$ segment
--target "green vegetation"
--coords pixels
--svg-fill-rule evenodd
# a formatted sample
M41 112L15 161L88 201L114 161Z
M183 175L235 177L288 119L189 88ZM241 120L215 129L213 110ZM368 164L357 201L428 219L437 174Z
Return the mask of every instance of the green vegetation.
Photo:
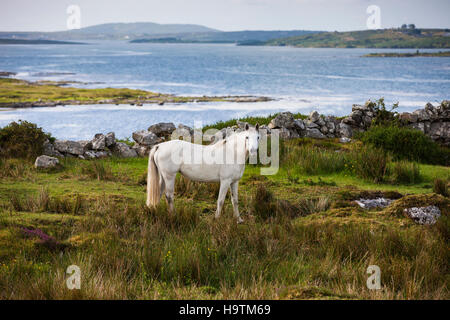
M19 120L19 122L13 122L6 126L0 129L0 157L10 157L19 158L34 159L38 156L42 155L44 142L54 140L51 135L43 132L42 128L38 128L35 124Z
M61 86L61 83L35 82L30 82L22 80L7 78L0 78L0 107L15 107L24 103L26 106L39 105L54 105L55 103L64 104L83 104L104 103L127 104L158 103L162 104L166 102L175 103L197 102L240 101L243 99L248 102L257 101L268 101L267 97L205 97L186 97L155 93L147 91L123 88L110 88L88 89Z
M280 172L273 176L261 176L257 165L248 165L240 184L239 203L245 222L238 226L232 216L232 207L228 196L222 217L216 221L214 215L218 186L190 181L180 176L176 179L175 215L168 215L165 202L155 209L145 208L145 177L147 159L120 159L114 158L92 161L69 158L61 159L61 168L50 172L36 171L29 160L1 159L0 164L0 299L346 299L448 299L448 274L450 257L448 247L450 200L432 192L447 186L450 176L449 167L401 162L398 168L387 155L361 143L341 144L336 140L293 139L282 143ZM434 226L419 226L403 215L403 209L409 205L418 206L432 204L440 207L444 216ZM385 196L397 200L385 210L363 210L354 203L355 198ZM366 288L367 266L377 264L382 270L382 291L371 291ZM81 290L68 290L65 283L67 267L74 264L82 270ZM372 167L375 174L366 177L359 172ZM419 180L410 178L410 171L421 174ZM383 164L373 164L380 156ZM444 180L436 188L436 179ZM355 160L355 152L361 152L359 158Z
M320 48L450 48L450 37L446 36L447 31L442 29L415 29L414 31L401 29L382 29L380 30L370 30L347 32L326 32L294 37L271 40L265 43L266 45L279 46L309 47Z
M408 128L400 127L395 125L383 126L379 125L377 126L373 126L365 132L361 134L360 139L364 142L375 146L391 153L395 159L403 159L417 161L434 164L448 165L450 160L449 156L450 152L448 148L442 147L433 141L427 136L420 131Z

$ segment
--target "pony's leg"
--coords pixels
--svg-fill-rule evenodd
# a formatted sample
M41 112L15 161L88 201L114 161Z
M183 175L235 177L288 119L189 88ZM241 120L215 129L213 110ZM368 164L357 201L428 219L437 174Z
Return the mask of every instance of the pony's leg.
M174 190L176 174L174 175L164 175L165 194L167 203L169 207L169 212L171 215L174 211Z
M236 218L238 223L242 223L243 221L243 220L240 216L238 206L238 181L231 183L231 198L233 207L234 217Z
M220 184L220 189L218 198L217 203L217 210L215 216L216 219L219 218L223 207L226 195L230 186L230 182L228 181L221 181Z

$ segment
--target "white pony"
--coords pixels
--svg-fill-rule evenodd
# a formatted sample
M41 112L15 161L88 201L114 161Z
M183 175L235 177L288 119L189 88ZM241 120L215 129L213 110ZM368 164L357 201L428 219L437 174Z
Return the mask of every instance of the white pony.
M234 216L240 224L243 221L238 211L238 184L244 173L246 160L249 156L256 157L259 144L259 125L252 129L247 124L245 130L231 135L216 143L205 146L180 140L173 140L156 145L150 151L148 167L147 190L147 206L157 206L164 191L169 207L169 212L173 214L174 206L174 189L176 174L179 172L184 176L194 181L209 182L220 182L220 187L215 218L220 216L228 189L231 188L232 201Z

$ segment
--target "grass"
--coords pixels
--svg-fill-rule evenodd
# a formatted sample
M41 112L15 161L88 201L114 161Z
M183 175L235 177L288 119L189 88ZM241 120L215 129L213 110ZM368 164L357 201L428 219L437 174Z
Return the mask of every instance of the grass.
M363 179L345 164L355 145L340 145L335 140L317 141L309 139L298 139L285 142L282 151L280 172L274 176L260 176L258 166L248 166L240 183L239 204L245 223L238 226L232 216L232 207L228 194L222 217L216 221L214 215L218 186L193 182L179 176L176 181L175 214L169 216L164 202L156 209L145 208L145 185L146 159L122 159L112 158L94 161L63 159L61 169L49 172L36 171L26 160L7 159L0 164L0 238L0 299L351 299L448 299L448 271L449 267L448 234L448 198L432 194L436 178L446 181L450 178L448 167L416 164L421 176L421 181L396 182L386 179L376 183L371 179ZM396 201L393 210L400 212L405 204L435 203L441 206L444 215L435 226L420 226L402 215L393 214L388 210L362 210L351 201L363 195L379 195L400 196L394 190L408 196ZM371 291L366 288L367 266L377 264L382 272L382 291ZM74 264L82 268L81 290L68 290L65 284L67 267ZM308 152L322 164L316 167L311 160L298 163ZM43 240L42 235L49 236L53 242ZM301 169L311 163L311 171ZM342 156L344 165L335 164Z
M187 97L156 93L148 91L124 88L106 88L90 89L62 86L57 83L40 83L8 78L0 78L0 106L13 106L20 103L53 103L76 104L84 104L99 103L105 100L111 103L121 104L140 103L162 103L167 102L180 103L197 101L198 102L206 102L229 101L230 97ZM234 97L237 101L240 97Z

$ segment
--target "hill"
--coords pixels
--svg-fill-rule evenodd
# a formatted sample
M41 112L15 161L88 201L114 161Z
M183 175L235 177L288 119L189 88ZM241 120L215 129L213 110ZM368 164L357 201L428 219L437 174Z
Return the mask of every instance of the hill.
M78 29L54 32L0 32L0 38L14 38L32 40L40 39L55 40L106 40L133 39L157 35L172 35L190 33L214 33L220 31L203 26L191 24L160 24L148 22L139 22L135 23L111 23L96 25Z
M181 34L171 37L159 37L155 36L132 40L131 43L184 43L188 42L193 43L246 43L264 43L270 40L279 38L300 36L319 32L317 31L292 30L290 31L244 31L222 32L213 32L199 33Z
M383 29L379 30L370 30L346 32L325 32L293 37L276 39L266 42L265 45L323 48L450 48L450 31L447 29L416 29L412 30L408 29Z

